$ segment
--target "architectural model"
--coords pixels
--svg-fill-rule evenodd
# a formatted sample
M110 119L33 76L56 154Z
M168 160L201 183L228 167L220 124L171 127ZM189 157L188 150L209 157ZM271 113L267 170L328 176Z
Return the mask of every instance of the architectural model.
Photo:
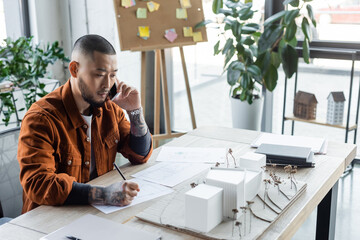
M185 227L196 230L202 232L208 232L222 222L223 212L222 206L223 204L223 189L216 187L208 185L202 184L197 185L197 186L185 193Z
M338 125L342 125L343 121L344 107L345 97L343 92L331 92L327 98L328 102L327 109L327 117L326 122L329 124Z
M266 164L266 155L252 152L247 152L247 153L241 156L240 155L239 167L242 169L244 169L256 171L261 171L263 166L267 165Z

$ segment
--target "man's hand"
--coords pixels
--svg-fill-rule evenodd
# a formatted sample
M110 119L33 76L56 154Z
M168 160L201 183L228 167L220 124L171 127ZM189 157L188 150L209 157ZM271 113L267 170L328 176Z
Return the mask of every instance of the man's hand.
M140 95L137 89L125 84L124 82L119 82L118 84L117 91L119 94L112 100L123 109L127 111L138 109L141 107Z
M89 193L89 203L92 204L103 205L124 206L129 205L140 190L138 184L130 181L123 182L117 182L106 187L102 187L92 186Z

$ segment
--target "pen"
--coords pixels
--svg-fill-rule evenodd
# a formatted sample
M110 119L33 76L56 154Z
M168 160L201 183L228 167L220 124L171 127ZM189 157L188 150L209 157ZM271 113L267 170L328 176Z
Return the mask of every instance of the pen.
M114 165L116 169L122 177L125 181L126 179L124 175L123 175L119 168L114 161L113 165Z
M66 236L67 239L76 240L80 240L82 239L72 236Z

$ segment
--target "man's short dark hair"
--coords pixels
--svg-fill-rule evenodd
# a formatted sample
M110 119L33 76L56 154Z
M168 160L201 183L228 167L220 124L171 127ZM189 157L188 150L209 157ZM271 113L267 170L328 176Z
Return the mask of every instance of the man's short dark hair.
M85 35L79 38L75 43L73 48L73 52L75 51L79 51L84 55L88 55L93 56L93 51L97 51L104 54L112 55L116 55L116 52L114 48L111 43L101 36L93 34L88 34L90 35Z

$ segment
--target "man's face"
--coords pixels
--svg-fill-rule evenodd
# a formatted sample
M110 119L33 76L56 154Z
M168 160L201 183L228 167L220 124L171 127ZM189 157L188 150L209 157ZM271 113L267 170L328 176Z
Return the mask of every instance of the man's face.
M79 63L78 74L78 86L82 96L84 100L94 107L99 107L103 105L108 95L111 88L116 80L117 64L116 59L116 55L109 55L105 54L95 51L92 58L90 56L82 59L85 59Z

